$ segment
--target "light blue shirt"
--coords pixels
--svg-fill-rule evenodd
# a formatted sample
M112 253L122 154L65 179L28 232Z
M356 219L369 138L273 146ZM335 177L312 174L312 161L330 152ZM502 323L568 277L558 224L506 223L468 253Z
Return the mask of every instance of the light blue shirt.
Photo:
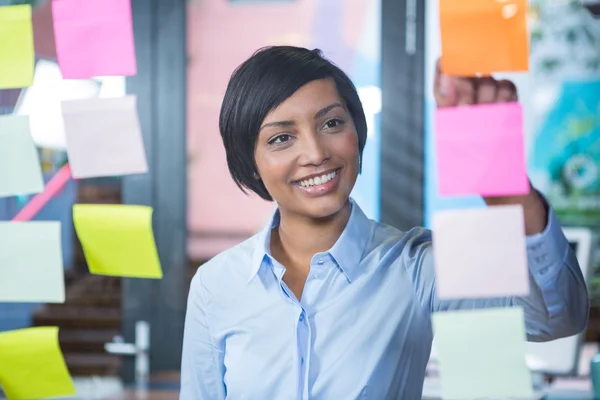
M587 292L580 269L554 214L550 209L547 228L540 234L526 238L531 290L529 297L450 301L441 301L437 298L430 231L419 227L405 232L368 219L354 201L348 224L335 245L328 251L314 255L300 303L282 280L285 268L269 254L270 230L279 224L278 212L263 231L239 245L220 254L199 268L191 283L184 335L180 400L283 400L420 399L426 366L429 359L433 336L430 316L435 311L507 306L523 306L525 314L528 340L543 341L573 335L583 330L587 322L588 308Z

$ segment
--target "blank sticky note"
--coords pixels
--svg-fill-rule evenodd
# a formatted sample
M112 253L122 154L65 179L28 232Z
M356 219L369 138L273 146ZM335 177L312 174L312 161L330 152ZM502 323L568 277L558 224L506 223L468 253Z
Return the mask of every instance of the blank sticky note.
M31 9L31 5L17 5L0 7L0 89L9 89L24 88L30 86L33 81L35 61Z
M511 295L528 295L529 288L523 208L519 205L509 205L456 210L447 210L433 213L433 250L436 278L437 297L443 299L501 297Z
M21 195L38 193L44 191L44 183L38 153L32 138L30 131L30 125L28 116L19 116L9 115L7 116L0 116L0 197Z
M152 230L152 208L144 206L132 205L106 205L78 204L73 206L73 218L77 234L81 242L90 273L101 275L148 278L162 278L162 272Z
M61 351L58 340L58 327L36 327L0 333L0 383L8 399L13 400L38 399L61 396L75 395L75 390Z
M127 96L119 98L95 98L64 101L62 107L68 154L73 176L77 178L85 178L143 173L148 170L147 161L142 138L137 109L135 96Z
M83 79L99 76L128 76L135 75L137 70L136 64L130 0L52 0L52 8L57 57L64 79Z
M440 370L442 399L455 400L493 398L531 398L532 392L531 376L525 361L525 337L524 314L522 308L510 308L452 311L434 313L432 319Z
M471 76L479 74L489 75L494 72L528 71L529 65L528 61L529 53L529 39L527 25L528 0L440 0L439 4L442 53L442 72L453 75Z
M435 116L435 140L439 189L439 195L446 196L479 195L491 197L499 196L523 195L528 193L530 188L526 170L523 129L523 114L521 104L514 102L444 108L437 108Z
M30 302L61 303L65 301L64 273L61 245L61 226L59 221L36 221L34 222L0 222L0 241L2 248L0 252L0 302Z

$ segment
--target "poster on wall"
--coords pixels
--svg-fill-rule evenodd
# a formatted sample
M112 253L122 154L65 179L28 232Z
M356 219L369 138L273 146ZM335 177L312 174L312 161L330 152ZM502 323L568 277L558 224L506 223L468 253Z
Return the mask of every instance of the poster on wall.
M578 0L564 1L532 0L530 5L531 59L530 85L532 103L529 110L532 120L529 144L528 168L532 182L549 200L563 224L600 227L600 21L594 19Z

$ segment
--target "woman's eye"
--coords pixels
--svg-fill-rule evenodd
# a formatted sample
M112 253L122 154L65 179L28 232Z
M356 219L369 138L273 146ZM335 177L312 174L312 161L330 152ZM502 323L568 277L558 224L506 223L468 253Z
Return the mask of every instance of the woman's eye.
M338 127L342 125L343 125L344 121L340 119L332 119L328 121L325 124L324 128L329 129Z
M280 144L289 141L291 138L291 136L286 134L282 134L272 139L267 143L270 144Z

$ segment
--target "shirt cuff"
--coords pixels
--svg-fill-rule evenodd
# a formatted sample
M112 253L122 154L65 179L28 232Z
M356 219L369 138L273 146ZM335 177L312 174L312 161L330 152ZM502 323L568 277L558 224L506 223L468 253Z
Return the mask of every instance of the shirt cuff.
M543 232L526 237L527 256L529 269L534 279L538 282L542 282L550 279L557 274L563 265L569 249L569 244L563 233L562 228L554 212L547 202L544 197L540 195L546 205L548 212L547 224Z

